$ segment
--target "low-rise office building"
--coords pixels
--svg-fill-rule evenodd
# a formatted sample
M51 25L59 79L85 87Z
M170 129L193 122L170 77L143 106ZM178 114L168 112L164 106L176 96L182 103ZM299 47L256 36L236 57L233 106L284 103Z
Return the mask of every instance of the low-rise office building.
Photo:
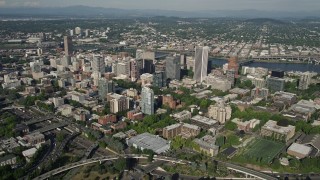
M300 144L302 144L312 147L313 150L312 151L310 154L311 157L319 157L320 155L320 134L315 134L311 135L306 135L304 138L300 139L302 140L297 142Z
M307 157L311 153L312 149L311 147L306 145L295 143L294 143L288 148L287 152L288 154L297 158L298 159L302 159Z
M215 145L215 143L216 139L213 137L209 135L208 135L204 136L205 137L199 139L195 139L194 141L198 146L199 144L200 150L200 152L203 152L211 156L216 156L218 154L219 150L219 146Z
M17 162L17 157L15 155L11 154L1 157L0 158L0 167L8 165L15 165Z
M176 120L181 122L185 120L191 119L192 115L190 111L185 110L174 114L173 113L173 118L177 119Z
M273 101L276 102L282 102L286 105L290 106L295 103L297 102L297 98L296 94L291 93L287 92L279 91L280 92L276 92L273 97Z
M284 127L277 125L277 122L272 120L270 120L263 126L262 126L260 134L261 134L261 136L273 137L273 138L287 142L290 139L294 136L295 132L295 126L289 125L286 127Z
M237 94L241 96L244 96L250 93L250 90L249 89L235 88L233 90L232 88L229 92L233 94Z
M18 147L20 147L20 146L16 139L12 137L8 139L6 139L1 141L0 147L3 149L8 151L9 152L10 152L14 149Z
M191 118L191 123L196 125L204 129L209 129L218 124L218 121L202 116L198 115L195 116Z
M243 121L237 118L233 119L232 122L233 122L237 125L238 129L238 130L242 130L246 132L247 132L253 129L259 124L260 124L260 120L254 119L253 119L249 121Z
M45 141L45 136L42 134L38 132L36 132L31 134L25 135L23 139L27 142L29 146L34 146L38 144L44 143Z
M231 82L226 78L219 77L211 75L208 75L205 79L206 84L211 86L212 90L213 89L219 90L225 92L231 89L232 85L232 82Z
M256 98L267 99L267 98L269 95L269 89L263 88L255 88L251 90L251 97Z
M89 119L90 115L90 111L87 110L82 108L78 108L74 110L73 113L73 118L77 121L85 121Z

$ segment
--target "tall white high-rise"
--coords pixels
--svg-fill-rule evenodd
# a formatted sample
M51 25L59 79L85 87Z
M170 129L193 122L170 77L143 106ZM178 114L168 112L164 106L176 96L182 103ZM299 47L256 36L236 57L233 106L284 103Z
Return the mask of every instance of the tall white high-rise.
M70 36L74 36L74 30L72 28L69 32Z
M194 74L194 80L196 80L198 82L203 82L207 76L208 60L209 47L205 46L206 47L196 47L195 50L195 57Z
M140 105L141 107L141 111L145 114L151 115L154 114L154 94L153 90L147 87L143 87L142 89L141 96L141 101Z

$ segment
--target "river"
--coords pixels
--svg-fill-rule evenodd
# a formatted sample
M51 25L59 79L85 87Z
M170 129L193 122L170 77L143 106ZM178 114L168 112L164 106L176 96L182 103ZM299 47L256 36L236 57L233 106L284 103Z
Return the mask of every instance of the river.
M251 63L244 66L255 67L259 67L268 68L269 70L273 70L280 69L286 71L299 71L304 72L308 71L313 72L320 73L320 65L310 64L286 63L277 63L259 62L255 62ZM209 64L212 68L215 65L221 67L223 66L223 64L227 63L227 60L223 59L219 59L211 58L209 60Z

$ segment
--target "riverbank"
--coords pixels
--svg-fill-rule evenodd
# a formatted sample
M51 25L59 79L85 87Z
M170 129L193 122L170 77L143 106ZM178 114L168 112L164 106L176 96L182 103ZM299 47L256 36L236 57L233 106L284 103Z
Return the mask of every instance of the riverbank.
M254 60L254 62L269 63L274 63L289 64L308 64L307 62L299 61L290 61L284 60L286 61L282 60L271 60L265 59L261 59L259 60ZM228 58L224 57L210 56L209 55L209 59L216 59L228 61ZM245 59L243 60L253 60L249 58Z
M290 64L308 64L307 62L299 61L290 61L276 60L266 60L268 59L264 60L260 59L262 60L254 60L255 62L270 63L275 63Z
M320 65L310 64L309 64L305 62L285 61L271 60L273 61L267 60L256 60L254 61L245 65L245 66L254 67L261 67L266 68L270 70L276 70L280 69L284 71L291 71L308 72L306 71L320 73ZM209 60L209 64L211 68L216 67L221 67L228 62L227 61L226 59L218 58L210 58Z

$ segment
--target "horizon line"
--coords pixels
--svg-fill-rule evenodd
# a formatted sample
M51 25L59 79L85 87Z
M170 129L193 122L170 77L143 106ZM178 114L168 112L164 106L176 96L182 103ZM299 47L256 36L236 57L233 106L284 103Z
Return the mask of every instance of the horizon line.
M107 7L92 6L86 5L71 5L69 6L0 6L0 9L21 8L37 9L46 8L63 8L82 7L92 8L111 9L130 10L155 10L166 11L185 12L198 12L205 11L203 12L214 11L253 11L272 12L288 12L292 13L299 12L317 12L320 10L314 10L310 11L304 10L263 10L251 8L245 9L212 9L192 10L185 10L165 9L161 9L143 8L139 9L135 8L127 8Z

